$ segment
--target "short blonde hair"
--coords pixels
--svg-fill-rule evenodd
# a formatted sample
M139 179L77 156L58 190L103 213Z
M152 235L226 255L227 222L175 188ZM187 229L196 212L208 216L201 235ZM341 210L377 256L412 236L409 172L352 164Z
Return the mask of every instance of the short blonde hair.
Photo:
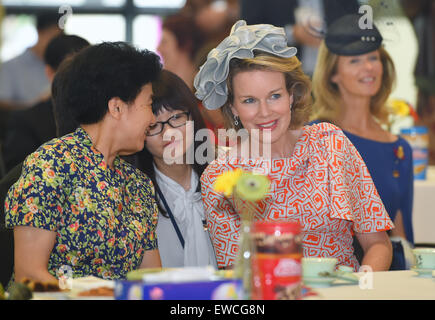
M243 128L242 124L234 125L234 116L231 110L234 98L233 80L234 76L240 72L256 70L264 70L282 72L284 75L287 89L290 94L293 94L293 104L291 110L291 119L290 128L297 128L306 123L308 119L312 102L311 95L311 82L308 76L304 74L301 67L301 63L296 56L288 58L284 58L264 53L259 53L254 58L242 59L232 59L229 66L229 74L227 79L228 95L227 101L221 109L223 114L225 127L228 129L234 129L238 130Z
M337 85L330 80L336 72L339 56L328 50L323 40L319 49L316 68L313 77L313 89L314 99L313 112L311 116L311 120L324 120L333 122L337 117L340 107L339 103L341 96ZM376 119L382 123L387 123L389 111L386 106L386 102L392 90L396 78L396 74L393 61L387 51L382 47L378 48L383 69L383 73L380 90L372 97L370 107L370 112Z

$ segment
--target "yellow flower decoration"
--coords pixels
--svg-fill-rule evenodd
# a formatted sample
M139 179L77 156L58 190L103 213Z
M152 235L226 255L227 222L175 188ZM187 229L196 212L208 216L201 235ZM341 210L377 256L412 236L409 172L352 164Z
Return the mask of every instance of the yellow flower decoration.
M404 117L409 115L410 113L409 105L405 102L406 101L396 99L392 99L390 102L390 108L393 114Z
M216 180L214 186L215 191L223 193L227 197L233 194L233 191L236 190L236 194L242 199L250 201L257 201L262 199L268 193L270 186L270 181L266 176L252 173L248 171L244 171L240 169L235 169L237 170L224 172Z
M224 195L228 197L228 196L232 195L233 191L234 188L243 172L243 170L239 169L237 169L233 171L229 171L225 172L219 176L216 180L214 184L214 189L215 191L224 193Z

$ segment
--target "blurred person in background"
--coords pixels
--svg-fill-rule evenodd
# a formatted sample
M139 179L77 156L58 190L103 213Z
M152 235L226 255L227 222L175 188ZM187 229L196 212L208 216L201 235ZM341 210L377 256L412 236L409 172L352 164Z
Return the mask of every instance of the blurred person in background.
M0 65L0 149L6 133L6 128L11 110L24 109L36 104L39 101L43 100L48 96L50 84L45 72L45 66L43 60L43 55L47 45L53 38L62 32L58 25L59 15L56 11L43 13L36 16L36 26L38 37L37 43L32 47L27 49L20 55ZM0 151L0 177L5 173L6 169L4 166L2 155Z
M3 146L3 158L7 172L16 165L24 160L26 156L35 151L41 145L56 136L56 129L52 103L50 96L28 109L11 111L7 125ZM50 84L52 81L57 69L62 61L70 55L79 51L83 48L89 45L88 41L78 36L61 34L50 41L44 53L45 71Z
M238 0L187 0L185 5L181 10L182 12L186 12L190 14L194 17L196 23L206 37L207 42L213 42L215 46L222 40L224 39L231 29L232 25L236 22L239 16L239 5Z
M204 43L197 53L195 59L195 63L197 67L201 66L206 60L208 52L218 45L229 33L233 24L238 20L240 12L239 5L239 0L187 0L185 5L180 12L185 12L193 16L196 24L201 31L204 37ZM215 110L209 110L203 107L200 102L201 112L208 128L214 131L217 139L218 129L223 127L223 118L220 113Z
M199 69L196 59L200 49L205 45L205 37L196 24L194 17L186 11L165 17L162 27L162 36L157 49L163 60L163 64L165 69L172 72L182 79L193 93L193 84L194 78ZM217 134L217 129L222 127L223 121L220 113L206 110L198 100L198 105L207 127Z
M195 57L199 49L204 44L204 36L198 29L192 16L181 14L175 14L167 17L163 20L162 31L162 35L159 43L157 49L163 60L163 64L165 69L174 73L182 79L192 91L193 87L193 80L199 68L195 65Z
M30 107L40 100L48 96L50 89L50 84L45 72L45 66L43 56L49 42L56 36L63 32L58 25L60 14L55 11L36 15L36 26L38 38L36 44L30 48L28 48L20 55L2 64L0 68L0 108L5 109L20 109Z

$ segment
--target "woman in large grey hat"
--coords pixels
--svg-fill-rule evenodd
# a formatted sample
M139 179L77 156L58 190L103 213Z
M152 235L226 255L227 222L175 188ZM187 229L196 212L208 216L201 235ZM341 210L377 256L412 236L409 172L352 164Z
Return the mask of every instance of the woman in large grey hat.
M269 175L271 182L271 190L263 200L259 201L254 214L254 220L289 221L298 221L303 228L303 255L307 257L336 257L339 265L347 265L358 271L359 264L353 253L352 232L356 234L363 245L365 255L362 263L371 266L373 270L387 270L391 261L391 244L385 231L393 227L364 163L356 150L340 129L330 124L303 126L307 119L311 102L310 81L301 69L301 65L295 55L297 49L287 46L284 30L270 25L246 25L245 21L238 21L233 27L231 34L209 53L207 60L195 78L196 96L202 100L205 107L211 109L221 109L227 123L225 127L247 132L247 139L241 141L226 154L222 154L208 166L201 178L202 191L208 225L214 245L219 268L227 268L232 266L237 255L241 219L233 196L227 197L213 189L214 182L220 174L237 168ZM260 150L269 150L268 157L240 152L244 144L251 144L259 142Z
M359 28L360 15L345 15L333 23L327 31L319 52L316 69L313 78L313 90L315 98L313 118L318 121L326 121L339 126L357 149L365 162L388 213L395 226L389 235L402 240L398 242L393 241L393 254L392 269L406 269L405 256L402 246L409 247L413 242L412 217L413 189L413 176L412 151L408 143L402 138L394 135L382 128L381 124L388 120L388 111L386 104L395 80L395 69L391 58L382 45L383 38L375 25L370 29Z

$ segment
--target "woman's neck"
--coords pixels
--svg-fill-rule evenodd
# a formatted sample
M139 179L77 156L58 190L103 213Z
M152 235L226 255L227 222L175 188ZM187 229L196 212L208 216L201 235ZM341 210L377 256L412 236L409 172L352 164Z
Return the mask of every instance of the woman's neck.
M187 164L173 164L167 165L162 159L154 158L154 162L158 170L166 176L170 178L176 182L181 186L187 191L191 189L191 177L192 169L191 165Z
M367 132L369 130L373 129L377 124L372 115L370 111L370 97L354 97L350 98L342 97L340 104L339 114L335 122L338 126L344 130L355 133Z
M348 99L342 99L340 103L340 112L335 122L335 124L343 130L355 135L365 138L381 142L392 142L398 139L397 137L389 132L383 129L372 114L370 110L370 104L371 102L369 97L353 97L352 100Z
M286 158L290 157L293 153L294 149L299 138L302 133L302 130L287 130L286 134L283 135L280 139L275 142L271 144L271 158Z
M273 143L264 143L260 142L257 148L253 146L254 142L258 144L259 139L251 134L249 139L244 140L240 143L238 143L236 147L231 149L229 154L230 156L246 158L246 152L249 153L248 157L252 159L262 158L263 159L286 158L290 157L293 153L294 149L299 138L302 133L302 130L287 130L286 133Z
M95 149L102 153L105 161L109 167L113 169L114 165L114 161L117 155L118 155L112 135L106 133L108 132L106 126L100 122L100 123L84 125L81 126L83 130L85 130L89 136L93 146Z

